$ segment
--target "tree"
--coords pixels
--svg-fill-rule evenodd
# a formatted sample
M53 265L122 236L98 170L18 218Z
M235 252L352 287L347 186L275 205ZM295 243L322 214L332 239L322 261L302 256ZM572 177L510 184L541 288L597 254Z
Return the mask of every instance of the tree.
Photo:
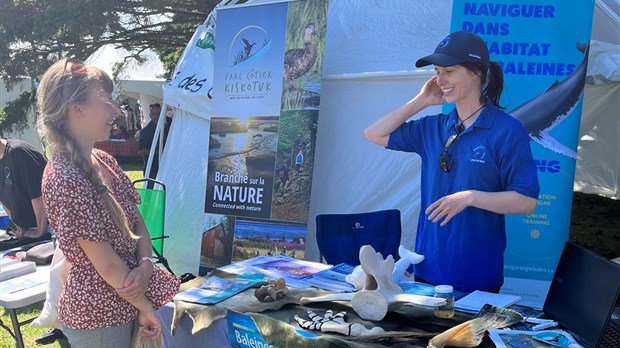
M84 60L102 46L109 44L124 48L133 53L113 69L115 75L121 71L125 65L135 62L142 63L144 59L139 55L148 48L157 53L164 65L166 78L170 76L186 44L190 40L195 28L203 22L219 0L0 0L0 76L9 90L21 78L30 77L33 85L52 63L62 58L67 57ZM0 133L23 129L27 123L27 112L33 105L34 93L26 92L17 101L0 110Z
M30 76L34 82L55 61L64 57L72 57L83 61L103 45L111 44L136 53L124 59L126 63L134 59L140 62L140 53L147 49L152 49L162 58L170 75L180 54L197 26L203 22L219 0L12 0L0 0L0 71L1 77L9 87L17 79L24 76Z

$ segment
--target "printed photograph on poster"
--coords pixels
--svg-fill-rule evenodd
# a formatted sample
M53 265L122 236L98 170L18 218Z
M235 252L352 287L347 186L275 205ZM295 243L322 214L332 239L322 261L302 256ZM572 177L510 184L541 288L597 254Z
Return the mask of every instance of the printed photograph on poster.
M327 0L318 0L316 1L299 1L289 3L287 21L282 90L282 110L318 110L320 101L321 81L323 62L324 43L327 21L326 17L327 5Z
M210 214L204 214L203 231L201 237L200 268L199 274L202 275L215 268L230 264L232 260L233 239L235 228L235 221L234 217L230 216Z
M226 215L262 218L269 218L270 214L274 171L278 133L278 116L255 117L239 118L227 117L213 118L211 122L205 212Z
M278 114L280 110L285 36L288 3L277 3L261 6L242 7L231 9L220 8L217 12L218 24L216 28L215 43L218 48L215 52L215 64L213 88L213 114L223 116L246 116L255 115L266 116Z
M233 249L233 262L246 260L258 256L269 256L280 255L300 259L304 258L305 245L307 232L307 226L302 224L294 224L282 222L259 220L243 220L237 219L235 225Z
M318 117L318 110L316 111L283 111L280 117L275 178L273 189L273 198L271 210L271 218L275 220L303 222L307 222L310 200L316 136Z

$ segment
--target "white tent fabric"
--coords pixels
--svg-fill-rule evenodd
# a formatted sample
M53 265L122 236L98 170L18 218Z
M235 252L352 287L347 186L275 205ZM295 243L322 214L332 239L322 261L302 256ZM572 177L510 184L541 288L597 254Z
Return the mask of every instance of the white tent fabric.
M180 109L176 109L160 164L160 169L156 178L166 184L165 234L170 237L164 241L164 254L169 260L172 270L178 275L189 272L196 274L199 266L200 244L204 215L204 208L206 185L210 121Z
M320 114L318 128L306 250L306 260L318 260L318 250L315 239L315 215L323 213L351 213L393 208L400 209L403 228L402 242L405 246L413 247L419 207L420 183L419 162L414 156L384 150L367 142L363 135L363 129L387 112L409 100L434 72L430 70L414 70L415 59L433 50L435 46L449 31L451 2L398 0L378 2L370 2L363 0L330 0L329 5ZM187 95L170 94L166 91L175 84L166 84L163 102L189 112L176 111L172 128L160 167L160 177L169 186L166 216L166 229L172 238L166 242L166 253L176 273L197 272L199 261L199 242L202 229L209 135L210 99L200 99L204 106L192 107ZM591 135L596 128L595 139L605 137L604 146L606 150L618 139L618 109L616 106L611 125L609 111L600 111L606 115L604 126L581 126ZM614 169L597 167L596 163L609 160L610 153L604 153L598 162L595 154L585 156L581 146L578 167L585 157L593 162L583 165L588 174L602 170L611 172L617 197L618 187L618 165ZM589 106L591 99L587 90L583 117L585 123L597 109ZM591 141L587 146L594 151L599 151L599 145ZM610 185L607 176L592 173L594 177L605 178L603 185ZM203 60L198 63L209 67L210 61ZM188 66L187 55L180 64ZM188 46L196 40L196 34Z
M140 55L145 58L145 62L141 64L135 63L130 63L126 68L122 70L118 77L119 81L163 81L162 77L164 73L163 65L154 52L150 50L146 50ZM110 44L101 47L87 59L85 61L86 64L94 65L105 71L108 75L112 76L114 65L123 61L126 57L130 55L130 52L122 48L117 48Z
M164 70L163 65L155 53L150 50L146 50L140 54L146 59L141 65L135 62L129 63L120 73L115 82L115 93L133 98L140 101L142 108L143 115L140 115L143 122L148 122L148 110L147 106L153 103L161 102L163 96L162 89ZM112 76L113 69L115 64L123 62L124 58L130 55L130 52L122 48L116 48L110 44L101 47L94 53L85 60L85 63L96 66L105 71L108 75Z
M580 129L580 137L574 187L575 191L593 194L597 194L611 198L620 199L620 157L618 153L620 146L620 82L601 85L586 85L584 96L584 109Z
M329 5L323 81L314 170L305 259L318 260L318 249L315 236L315 216L324 213L353 213L395 208L400 210L403 228L401 244L413 249L419 208L420 188L420 160L415 156L385 150L364 139L363 130L381 116L410 99L418 92L425 81L434 73L429 70L413 71L416 58L432 52L437 43L449 32L451 2L418 1L413 10L411 1L393 1L377 3L373 7L364 1L330 1Z
M200 25L197 29L182 55L176 68L172 80L166 83L165 87L165 101L168 105L185 110L194 115L200 117L209 118L211 114L211 100L208 95L213 84L213 68L214 50L200 47L200 42L205 42L214 38L214 31L212 26L204 25Z
M168 259L172 269L176 274L197 273L200 262L200 243L204 218L204 210L206 186L211 108L211 100L208 94L212 85L214 53L212 49L206 49L199 42L213 37L213 26L200 25L188 44L175 71L173 79L164 85L164 105L174 107L173 121L161 159L157 179L165 183L167 200L165 215L165 234L169 236L164 245L164 254ZM198 89L196 84L188 85L191 80L199 81L204 80L202 87ZM160 117L157 132L161 129L162 117Z
M596 0L593 22L592 34L587 73L587 82L584 92L584 103L580 129L580 136L574 186L575 191L605 196L609 198L620 199L620 157L617 152L620 147L620 34L620 0Z

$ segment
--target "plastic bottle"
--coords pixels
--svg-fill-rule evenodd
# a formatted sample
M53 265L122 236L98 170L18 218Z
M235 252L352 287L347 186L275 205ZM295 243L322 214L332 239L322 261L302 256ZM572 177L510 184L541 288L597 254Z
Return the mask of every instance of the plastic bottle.
M454 315L454 300L453 287L449 285L439 285L435 287L435 292L434 297L446 299L446 305L434 306L434 313L436 317L441 318L452 318Z

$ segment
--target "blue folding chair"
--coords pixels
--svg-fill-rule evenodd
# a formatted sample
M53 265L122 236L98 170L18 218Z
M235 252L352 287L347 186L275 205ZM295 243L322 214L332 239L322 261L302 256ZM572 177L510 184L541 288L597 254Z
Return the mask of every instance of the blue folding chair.
M401 228L400 211L396 209L350 214L320 214L316 216L316 238L322 261L323 257L328 264L346 263L352 265L359 265L359 250L364 245L370 245L385 258L390 255L397 259L401 236Z

